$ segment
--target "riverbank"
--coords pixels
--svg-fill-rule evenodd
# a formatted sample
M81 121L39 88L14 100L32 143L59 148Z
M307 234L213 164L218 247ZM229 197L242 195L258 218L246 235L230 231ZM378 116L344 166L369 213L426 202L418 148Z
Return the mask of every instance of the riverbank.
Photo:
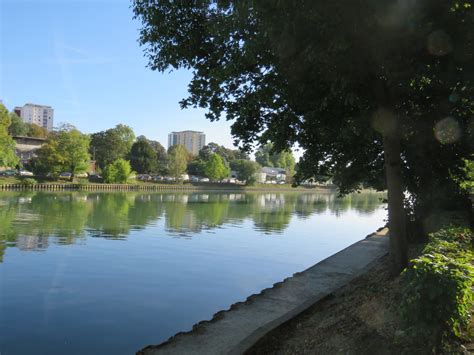
M237 303L231 306L229 310L219 312L209 321L197 323L189 333L179 333L162 344L147 347L141 350L138 354L205 354L242 353L250 348L267 333L304 311L314 304L366 272L371 267L372 263L388 253L388 242L387 229L384 229L356 243L320 262L308 269L284 280L258 294L248 297L246 301Z
M393 278L390 272L388 255L375 262L369 271L313 305L305 311L262 337L253 347L246 352L247 355L266 354L416 354L433 354L432 350L421 342L408 341L408 337L404 330L405 326L400 316L401 276ZM462 336L461 343L454 342L451 349L453 354L474 354L474 317L470 324L470 330ZM421 250L421 244L410 247L410 259L418 256Z
M53 182L49 182L29 183L27 179L22 180L16 178L9 177L5 178L0 178L0 191L20 191L24 190L43 191L58 191L67 190L90 191L203 191L270 191L293 192L334 192L337 188L330 186L320 186L302 187L304 186L293 187L289 184L281 185L260 184L255 186L249 186L227 183L185 183L181 184L147 183L114 184L98 183L91 183L86 181L78 182L57 181Z

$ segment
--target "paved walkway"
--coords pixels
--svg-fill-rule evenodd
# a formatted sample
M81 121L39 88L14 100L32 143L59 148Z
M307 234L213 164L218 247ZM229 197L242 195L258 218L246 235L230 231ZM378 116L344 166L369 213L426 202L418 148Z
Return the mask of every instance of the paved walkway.
M211 321L204 321L194 326L192 331L185 333L179 333L166 342L156 346L150 346L140 351L139 354L240 354L251 347L254 343L264 335L281 324L297 315L319 300L343 286L366 271L371 263L384 255L388 252L388 242L387 229L384 229L354 244L302 272L290 277L268 289L263 290L260 294L250 296L246 301L234 304L229 310L218 312Z

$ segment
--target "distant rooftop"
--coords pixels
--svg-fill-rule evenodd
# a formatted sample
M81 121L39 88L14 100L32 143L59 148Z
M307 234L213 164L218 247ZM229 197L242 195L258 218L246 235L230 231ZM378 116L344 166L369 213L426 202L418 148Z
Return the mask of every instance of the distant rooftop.
M52 107L47 105L43 105L31 103L27 103L23 106L28 106L26 105L30 106L39 107L43 107L52 108Z
M204 132L198 131L189 130L186 130L182 131L174 131L169 134L184 133L193 133L204 134Z

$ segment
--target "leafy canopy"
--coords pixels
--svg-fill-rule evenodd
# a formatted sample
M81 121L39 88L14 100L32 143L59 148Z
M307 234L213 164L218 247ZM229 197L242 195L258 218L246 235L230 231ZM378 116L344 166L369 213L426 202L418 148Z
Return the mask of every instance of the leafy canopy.
M213 153L205 163L204 168L204 174L210 179L214 181L221 180L229 176L230 172L229 167L225 163L223 159L219 154Z
M88 171L90 159L89 150L90 136L83 134L73 126L68 125L59 128L59 130L51 133L47 144L38 149L36 153L37 157L33 159L32 165L36 173L43 174L49 173L56 175L66 171L72 174L71 179L73 179L75 174Z
M7 110L4 105L0 104L0 167L15 167L19 162L19 160L15 153L15 143L10 135L9 136L8 129L11 122L9 114Z
M156 152L148 141L144 139L139 139L132 145L131 150L129 156L132 169L138 173L152 173L157 171L158 165L157 155Z
M120 158L124 158L128 155L135 140L135 135L132 128L122 124L118 124L116 127L103 131L92 134L91 137L90 154L96 161L98 166L102 169L107 165L115 161Z
M188 153L186 149L183 145L175 145L170 147L168 153L168 172L173 178L179 179L186 171L188 160Z
M462 158L472 151L474 143L472 117L474 109L473 61L474 57L472 3L466 0L426 1L364 0L346 1L223 1L176 2L145 0L134 0L134 14L144 23L139 36L151 69L161 71L182 68L192 69L193 77L188 86L189 96L181 101L182 107L207 107L207 117L213 121L223 117L233 121L232 134L243 147L249 148L254 141L274 142L276 150L284 150L297 142L305 152L298 169L298 180L316 176L332 176L343 192L354 190L362 184L385 188L382 134L394 123L401 128L404 185L418 198L430 195L422 188L431 189L446 186L451 174L462 174Z

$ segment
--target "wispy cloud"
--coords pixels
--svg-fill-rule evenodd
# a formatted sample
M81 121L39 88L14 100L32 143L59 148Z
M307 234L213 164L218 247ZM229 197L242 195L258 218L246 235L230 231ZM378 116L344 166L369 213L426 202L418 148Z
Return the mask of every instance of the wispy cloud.
M109 64L118 60L116 58L97 55L86 50L70 46L65 44L60 40L56 39L54 44L55 50L55 54L54 63L61 64Z

